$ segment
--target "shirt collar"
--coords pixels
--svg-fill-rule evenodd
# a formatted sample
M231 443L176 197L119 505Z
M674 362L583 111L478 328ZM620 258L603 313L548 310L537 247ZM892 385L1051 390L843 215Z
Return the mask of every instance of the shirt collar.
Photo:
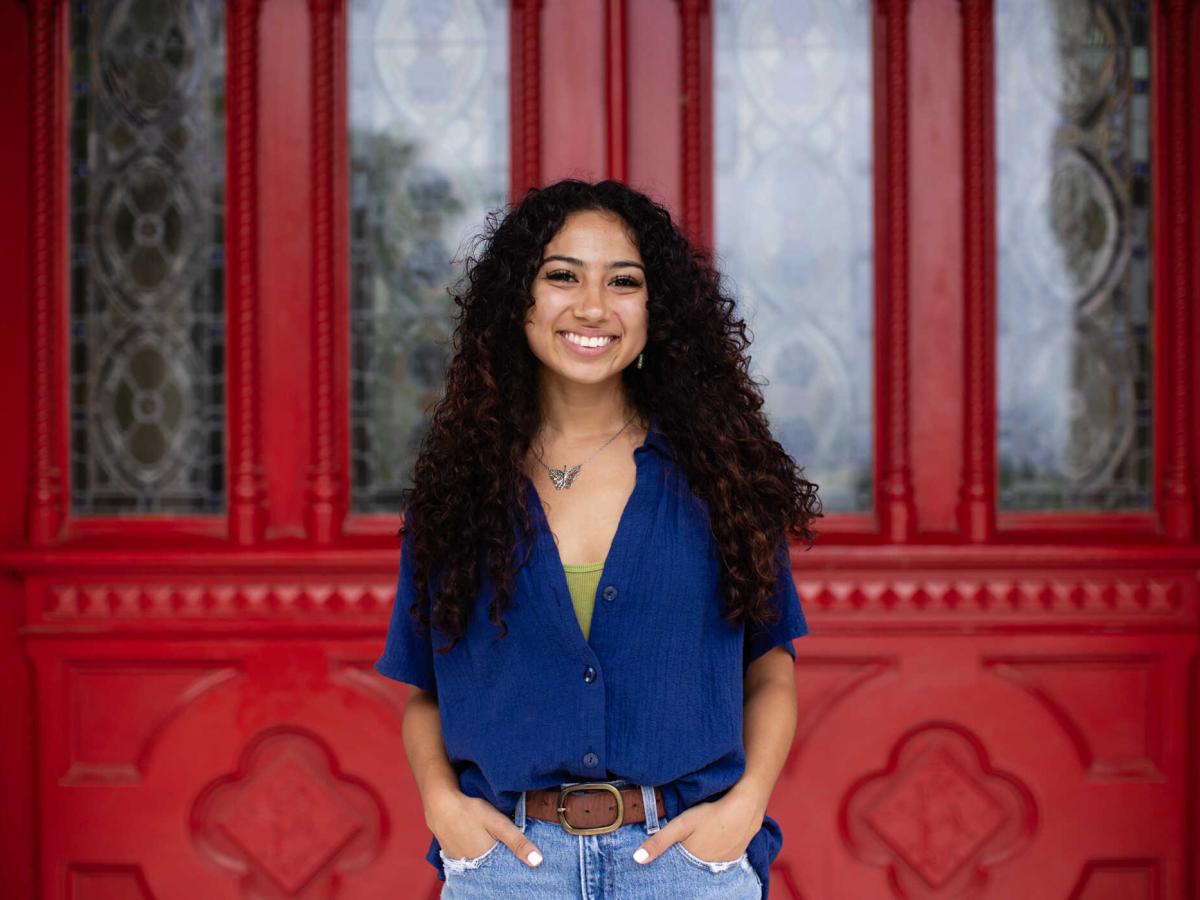
M654 416L649 417L647 434L643 442L637 449L652 448L668 459L674 459L673 452L665 436L658 428L658 419Z

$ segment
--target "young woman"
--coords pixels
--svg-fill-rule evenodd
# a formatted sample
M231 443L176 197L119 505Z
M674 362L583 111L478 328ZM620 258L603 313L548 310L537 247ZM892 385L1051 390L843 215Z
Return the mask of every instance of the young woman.
M758 385L750 378L745 325L706 255L690 246L664 208L621 183L567 180L529 192L513 210L492 218L454 298L458 309L444 396L435 407L405 496L399 581L388 639L377 670L415 686L406 707L402 737L433 838L427 858L445 881L442 898L763 898L783 837L765 808L796 730L793 639L808 631L792 578L788 535L813 541L812 519L821 515L816 489L770 433Z

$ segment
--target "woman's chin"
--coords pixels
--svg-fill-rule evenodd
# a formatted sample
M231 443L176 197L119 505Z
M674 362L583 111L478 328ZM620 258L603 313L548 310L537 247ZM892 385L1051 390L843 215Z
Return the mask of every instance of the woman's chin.
M548 374L552 377L567 383L583 385L601 384L620 377L621 368L612 368L612 360L607 360L604 365L586 361L571 360L563 364L551 366L543 365L544 374Z

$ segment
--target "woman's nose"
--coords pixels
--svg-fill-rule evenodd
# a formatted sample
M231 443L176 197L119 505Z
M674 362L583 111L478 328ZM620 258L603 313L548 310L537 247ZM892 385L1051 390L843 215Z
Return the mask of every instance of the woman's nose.
M590 284L586 284L581 292L581 302L579 312L584 315L594 318L604 318L607 314L608 297L602 282L592 281Z

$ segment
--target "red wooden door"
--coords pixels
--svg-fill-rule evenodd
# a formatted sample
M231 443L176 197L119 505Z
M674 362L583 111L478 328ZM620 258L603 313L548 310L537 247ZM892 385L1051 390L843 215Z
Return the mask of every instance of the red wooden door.
M814 634L798 643L799 731L769 809L785 829L773 892L792 898L1186 898L1200 894L1197 829L1197 404L1196 225L1200 12L1192 2L1093 4L879 0L834 5L743 0L529 0L504 5L281 0L151 6L3 0L2 112L17 140L0 143L10 208L1 221L11 298L3 343L13 441L5 442L0 667L11 687L4 719L0 876L7 897L436 897L425 826L400 739L404 689L373 675L398 566L392 503L421 410L435 392L446 259L491 203L567 174L622 177L662 198L696 238L719 252L751 313L773 421L826 499L817 548L793 561Z

